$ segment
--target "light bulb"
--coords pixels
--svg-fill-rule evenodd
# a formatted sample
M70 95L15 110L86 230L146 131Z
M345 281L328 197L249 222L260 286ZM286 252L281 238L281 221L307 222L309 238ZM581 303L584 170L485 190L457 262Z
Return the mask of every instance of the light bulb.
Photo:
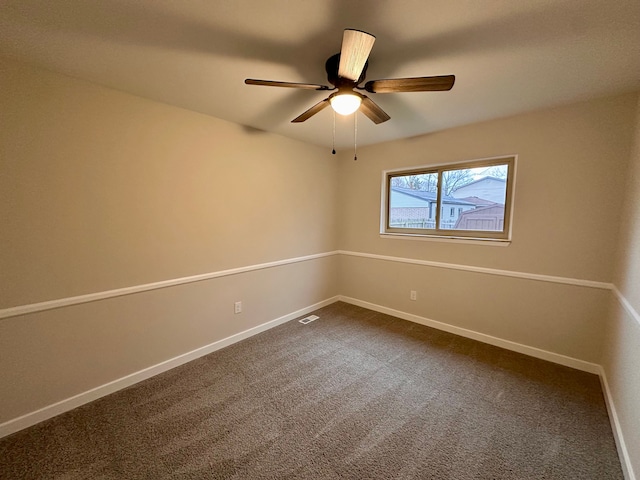
M358 110L362 100L360 96L353 94L342 94L334 96L330 100L331 106L336 113L343 115L348 115Z

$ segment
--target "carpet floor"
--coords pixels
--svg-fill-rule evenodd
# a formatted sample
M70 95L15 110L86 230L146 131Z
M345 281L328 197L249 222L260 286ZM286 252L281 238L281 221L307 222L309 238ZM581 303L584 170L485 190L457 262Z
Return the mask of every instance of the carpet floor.
M623 479L599 380L596 376L340 302L313 312L321 318L306 325L292 321L0 440L0 479L417 479L598 479Z

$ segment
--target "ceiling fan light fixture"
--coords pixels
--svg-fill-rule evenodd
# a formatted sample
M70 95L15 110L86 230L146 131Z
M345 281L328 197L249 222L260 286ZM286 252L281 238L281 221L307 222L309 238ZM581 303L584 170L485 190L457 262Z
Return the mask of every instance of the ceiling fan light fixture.
M343 115L349 115L353 113L358 110L362 101L361 97L355 94L339 94L341 95L336 95L330 98L330 102L331 106L336 113Z
M364 90L370 93L420 92L451 90L455 81L455 75L448 75L371 80L360 86L365 80L369 57L376 36L356 29L345 29L340 52L329 57L325 63L327 79L332 86L313 84L254 79L245 79L245 84L278 87L283 87L312 90L336 91L313 106L291 121L293 123L302 123L330 105L334 112L345 116L359 111L375 124L380 124L390 119L389 115L366 95L359 94L356 90Z

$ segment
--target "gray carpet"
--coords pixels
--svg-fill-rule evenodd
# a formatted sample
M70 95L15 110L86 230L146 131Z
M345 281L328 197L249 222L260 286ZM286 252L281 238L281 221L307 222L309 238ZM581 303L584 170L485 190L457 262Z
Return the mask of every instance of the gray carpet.
M0 441L0 479L192 479L215 478L250 479L568 479L623 479L598 377L343 303L336 303L315 312L321 319L304 326L295 320L13 435Z

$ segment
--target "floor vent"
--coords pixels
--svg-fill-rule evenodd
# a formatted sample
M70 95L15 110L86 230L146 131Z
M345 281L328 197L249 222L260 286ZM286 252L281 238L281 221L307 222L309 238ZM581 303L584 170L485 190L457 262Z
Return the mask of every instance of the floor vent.
M303 324L307 324L319 318L319 317L315 315L311 315L309 316L299 320L299 322Z

